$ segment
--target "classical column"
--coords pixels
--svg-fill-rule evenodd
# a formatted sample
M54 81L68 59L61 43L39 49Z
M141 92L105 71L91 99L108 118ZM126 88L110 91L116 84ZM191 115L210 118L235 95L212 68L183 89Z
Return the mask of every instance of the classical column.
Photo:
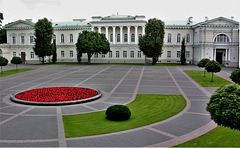
M115 44L115 32L116 26L113 26L113 44Z
M120 26L120 44L124 43L123 42L123 26Z
M229 58L228 59L230 63L231 61L231 49L229 49L229 55L228 53Z
M214 51L215 49L213 47L212 54L212 60L214 60Z
M215 47L214 59L216 62L216 51L217 49Z
M130 44L130 26L127 26L128 30L128 44Z
M98 27L98 33L101 33L101 27Z
M108 26L106 26L105 29L105 31L106 29L105 34L108 41Z
M142 35L145 35L145 26L142 26Z
M135 44L138 44L138 26L135 26Z
M225 62L229 61L228 60L228 49L226 48L225 58Z

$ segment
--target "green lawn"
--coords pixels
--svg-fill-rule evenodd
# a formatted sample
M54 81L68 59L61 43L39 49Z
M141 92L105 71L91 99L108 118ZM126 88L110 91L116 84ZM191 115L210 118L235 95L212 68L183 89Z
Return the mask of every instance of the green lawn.
M79 63L75 62L58 62L54 64L52 63L48 63L51 65L144 65L144 63L93 63L89 64L86 62ZM183 65L176 63L157 63L154 65L153 66L187 66L189 65ZM148 65L151 66L153 65L151 64Z
M25 69L17 69L19 70L13 69L14 70L3 71L3 75L2 73L0 73L0 77L2 77L10 75L24 72L32 70L35 70L33 69L29 69L23 68Z
M227 128L220 126L218 126L218 127L207 133L199 137L182 144L181 144L176 147L240 147L240 131L234 130L229 129L231 128Z
M220 87L221 85L225 85L230 84L232 83L228 81L215 75L213 77L214 82L210 82L212 81L212 73L205 72L206 76L205 78L204 76L204 72L202 71L196 71L192 70L194 71L183 71L185 72L194 80L202 86L205 87Z
M126 121L110 121L106 119L105 115L105 111L91 113L72 115L63 115L63 118L65 133L66 138L73 137L77 137L95 135L116 132L131 129L147 125L161 121L171 117L177 114L183 110L186 106L186 102L183 96L179 95L162 95L142 94L138 94L133 102L127 105L131 111L132 114L130 119Z

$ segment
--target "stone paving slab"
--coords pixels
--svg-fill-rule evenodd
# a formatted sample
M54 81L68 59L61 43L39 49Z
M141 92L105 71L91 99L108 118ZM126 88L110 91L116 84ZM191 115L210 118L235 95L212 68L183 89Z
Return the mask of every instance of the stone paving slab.
M88 108L84 106L69 106L67 107L63 107L61 108L62 112L62 114L76 114L90 112L94 110Z
M0 122L5 120L13 116L11 115L0 114Z
M205 115L189 114L186 113L181 116L168 122L164 123L159 125L153 126L153 128L169 133L176 136L180 136L188 133L192 131L197 129L198 128L203 126L211 121L210 116Z
M207 103L210 101L206 100L204 101L191 101L191 106L189 110L187 111L189 112L204 113L209 114L206 110Z
M104 110L111 106L112 105L114 104L110 104L102 102L96 102L98 103L89 104L87 105L98 110Z
M34 116L20 116L16 118L15 118L0 126L1 133L0 135L0 139L5 140L28 140L47 139L56 139L58 138L57 131L57 118L55 117L50 117L44 116L40 117Z
M55 142L39 142L23 143L22 142L16 143L0 143L0 147L59 147L59 142L57 141Z
M132 99L130 98L111 98L111 97L107 99L103 102L107 102L119 104L124 104L130 101Z
M160 81L158 80L154 81L148 80L142 80L140 84L140 85L144 85L157 86L175 86L175 83L171 80L166 81L164 80Z
M43 114L47 115L52 114L56 114L57 112L56 113L56 108L35 108L25 113L26 114L30 114L34 115Z
M180 91L176 88L178 87L164 87L148 86L142 86L142 84L139 88L138 93L141 94L172 94L181 95Z
M11 106L7 108L4 108L0 109L0 112L3 113L12 113L16 114L21 112L29 108L29 107L15 106Z

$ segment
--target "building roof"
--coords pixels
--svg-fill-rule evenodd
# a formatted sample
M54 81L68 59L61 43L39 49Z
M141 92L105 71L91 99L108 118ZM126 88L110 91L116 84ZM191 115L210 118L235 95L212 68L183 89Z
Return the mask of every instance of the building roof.
M90 22L85 20L86 19L75 19L72 21L57 22L52 22L54 28L71 27L91 27L91 26Z

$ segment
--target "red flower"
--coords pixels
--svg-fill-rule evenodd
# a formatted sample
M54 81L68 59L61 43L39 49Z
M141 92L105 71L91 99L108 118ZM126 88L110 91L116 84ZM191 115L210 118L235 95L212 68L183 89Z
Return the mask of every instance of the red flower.
M76 87L51 87L49 88L41 88L30 90L25 91L17 94L15 97L16 98L20 100L28 101L33 102L61 102L70 101L81 100L95 96L98 94L98 91L94 90L95 89Z

